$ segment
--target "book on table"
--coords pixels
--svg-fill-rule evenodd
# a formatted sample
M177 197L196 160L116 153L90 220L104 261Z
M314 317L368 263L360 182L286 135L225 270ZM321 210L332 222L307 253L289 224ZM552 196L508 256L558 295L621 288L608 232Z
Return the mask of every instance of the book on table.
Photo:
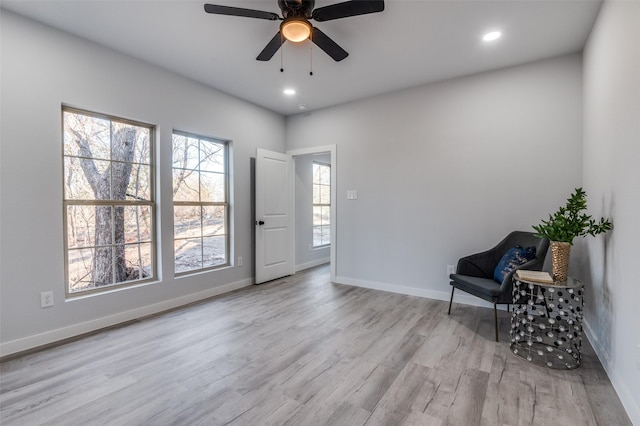
M548 272L542 271L520 270L516 270L516 278L520 280L550 284L554 283L552 276Z

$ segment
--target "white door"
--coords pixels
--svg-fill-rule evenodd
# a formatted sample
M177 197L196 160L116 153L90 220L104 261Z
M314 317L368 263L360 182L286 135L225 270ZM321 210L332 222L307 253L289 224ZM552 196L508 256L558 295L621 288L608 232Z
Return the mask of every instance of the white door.
M293 161L290 155L258 149L256 159L255 205L256 209L256 251L255 256L256 284L293 274L292 225L293 210L292 195L292 179Z

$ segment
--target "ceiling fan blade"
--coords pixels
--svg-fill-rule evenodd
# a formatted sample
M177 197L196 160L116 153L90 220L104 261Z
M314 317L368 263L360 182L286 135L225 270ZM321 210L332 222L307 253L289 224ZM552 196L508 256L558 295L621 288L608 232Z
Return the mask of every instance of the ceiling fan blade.
M352 0L318 8L312 11L312 17L313 19L320 22L354 16L380 12L384 11L384 0Z
M276 20L280 19L278 14L275 13L257 10L241 8L226 6L210 4L205 4L204 9L207 13L224 15L244 17L263 19L270 20Z
M317 28L314 27L312 33L311 40L326 53L337 62L345 59L349 54L330 38L325 34Z
M269 61L274 55L282 45L283 41L280 30L271 40L257 57L256 59L260 61Z

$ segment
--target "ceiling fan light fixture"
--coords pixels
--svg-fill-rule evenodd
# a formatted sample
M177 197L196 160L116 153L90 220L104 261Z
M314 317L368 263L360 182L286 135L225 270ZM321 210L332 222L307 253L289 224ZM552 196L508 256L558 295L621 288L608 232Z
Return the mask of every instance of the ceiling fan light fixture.
M281 25L281 32L284 37L289 41L294 42L301 42L309 38L312 30L312 26L307 20L299 18L291 18L285 20Z

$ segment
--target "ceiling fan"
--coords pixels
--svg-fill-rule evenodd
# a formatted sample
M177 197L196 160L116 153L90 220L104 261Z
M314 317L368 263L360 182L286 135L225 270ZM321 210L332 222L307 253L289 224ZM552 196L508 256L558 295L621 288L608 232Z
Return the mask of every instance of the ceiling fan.
M278 0L278 5L282 12L282 18L276 13L258 10L210 4L205 4L204 8L207 13L225 15L271 20L282 20L279 31L259 54L256 59L260 61L269 61L286 40L296 43L309 39L337 62L347 58L348 53L329 37L309 22L310 19L320 22L367 14L380 12L384 10L384 0L355 0L338 3L314 9L315 0Z

